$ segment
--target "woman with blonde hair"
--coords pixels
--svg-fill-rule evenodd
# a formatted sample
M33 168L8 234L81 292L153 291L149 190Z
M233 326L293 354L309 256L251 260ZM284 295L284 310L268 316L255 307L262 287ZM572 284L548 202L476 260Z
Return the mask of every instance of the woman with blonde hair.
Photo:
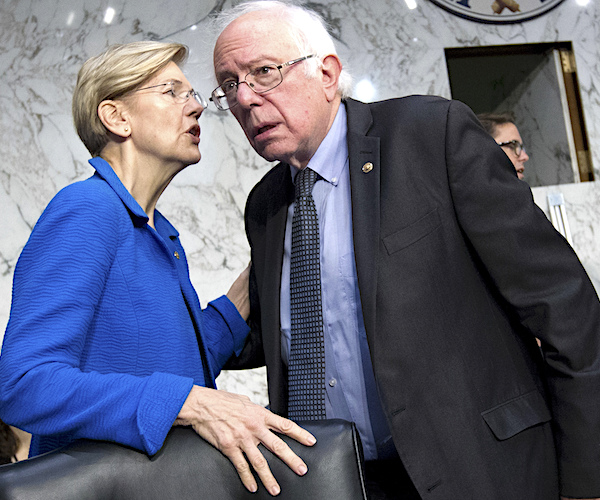
M242 396L215 390L215 379L229 357L241 351L248 332L248 268L233 284L227 295L213 301L203 311L190 280L186 258L176 230L155 207L160 195L178 172L200 160L200 116L208 103L193 89L179 67L187 56L187 47L178 43L138 42L114 46L87 61L79 72L72 105L76 131L93 157L89 163L97 170L91 178L65 187L52 199L35 226L15 268L12 305L0 362L0 418L33 434L30 455L42 454L79 438L107 440L133 447L152 455L160 449L172 425L188 425L232 460L248 490L258 488L247 459L270 491L277 493L277 484L257 447L261 442L301 475L307 467L272 431L283 432L305 444L313 443L312 435Z

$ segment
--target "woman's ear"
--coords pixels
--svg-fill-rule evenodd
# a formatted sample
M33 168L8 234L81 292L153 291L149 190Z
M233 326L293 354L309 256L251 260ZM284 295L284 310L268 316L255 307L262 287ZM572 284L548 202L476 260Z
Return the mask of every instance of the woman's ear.
M327 99L331 102L336 96L338 92L339 77L342 70L342 64L338 56L334 54L330 54L323 59L322 64L322 80Z
M124 111L123 103L112 100L103 100L98 107L98 116L101 121L108 130L117 136L125 138L129 136L131 132L127 115Z

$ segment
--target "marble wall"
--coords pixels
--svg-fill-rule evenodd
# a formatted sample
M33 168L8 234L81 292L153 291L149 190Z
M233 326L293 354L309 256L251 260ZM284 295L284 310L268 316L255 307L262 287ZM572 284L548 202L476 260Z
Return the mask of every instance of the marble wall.
M13 269L20 252L44 206L60 188L93 173L87 162L88 154L74 132L70 115L70 98L78 69L85 60L113 43L147 39L173 40L185 43L193 49L185 73L198 90L208 95L214 86L210 65L211 41L207 34L207 15L232 4L229 0L0 0L0 201L7 226L0 236L0 325L8 320ZM443 48L562 41L573 43L596 176L600 180L600 91L595 82L600 78L600 10L592 0L585 7L574 0L566 0L555 9L536 19L517 24L496 25L473 22L451 14L427 0L419 0L412 11L403 0L316 0L307 3L329 20L344 63L355 77L355 96L369 101L416 93L451 96ZM189 258L192 279L204 303L226 292L230 283L248 262L249 253L243 230L242 216L245 199L253 184L271 167L247 146L244 136L231 116L209 108L201 118L203 160L177 176L159 202L159 208L178 228ZM534 189L535 201L547 212L546 192L555 188L564 194L575 248L598 288L600 273L596 249L600 247L600 189L597 182ZM265 403L264 371L223 375L219 381L222 388L247 393L258 403Z

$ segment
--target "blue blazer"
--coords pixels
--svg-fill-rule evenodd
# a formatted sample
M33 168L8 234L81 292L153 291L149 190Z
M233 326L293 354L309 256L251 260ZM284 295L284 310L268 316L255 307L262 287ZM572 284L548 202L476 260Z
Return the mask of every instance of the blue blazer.
M222 296L203 311L190 280L186 258L176 230L159 212L155 212L155 230L147 224L148 218L106 161L95 157L89 162L98 170L91 178L68 186L57 194L42 214L23 250L15 269L11 312L0 359L0 418L33 434L30 456L48 451L78 438L108 440L124 444L154 454L161 446L193 384L214 387L214 381L226 360L241 349L248 332L247 326L230 300Z

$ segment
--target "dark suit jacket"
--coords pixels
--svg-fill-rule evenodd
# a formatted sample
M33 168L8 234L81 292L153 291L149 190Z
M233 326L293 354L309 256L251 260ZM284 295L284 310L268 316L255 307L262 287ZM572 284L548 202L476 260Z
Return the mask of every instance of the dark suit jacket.
M423 499L542 500L557 499L559 489L568 496L600 496L600 305L595 291L573 251L534 204L529 187L517 179L511 162L479 125L471 111L461 103L433 97L416 96L370 104L347 100L348 131L355 254L364 320L380 397L401 459ZM246 225L253 261L252 290L254 330L242 355L233 363L239 366L267 365L271 410L286 415L286 371L280 355L279 294L286 211L294 196L288 165L280 164L267 173L249 195L246 210ZM543 340L543 353L537 348L535 336ZM370 172L362 166L369 161L374 167Z

